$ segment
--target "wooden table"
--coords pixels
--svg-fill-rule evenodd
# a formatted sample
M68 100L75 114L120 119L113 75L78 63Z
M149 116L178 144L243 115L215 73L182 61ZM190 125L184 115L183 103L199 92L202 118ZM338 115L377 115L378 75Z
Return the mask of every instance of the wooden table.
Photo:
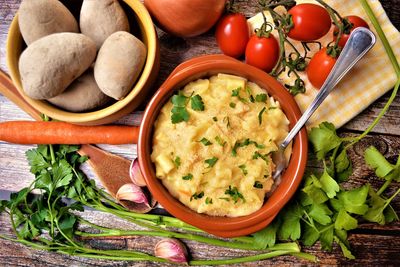
M339 248L335 246L332 252L321 252L319 243L311 248L304 248L304 251L317 255L321 264L335 265L339 264L374 265L384 266L388 265L400 266L400 223L396 222L386 226L382 226L367 223L360 225L359 229L352 231L349 238L353 252L357 259L353 261L348 261L343 257ZM397 96L395 101L380 123L369 136L352 148L349 152L354 165L354 173L346 186L356 186L369 181L375 188L383 183L363 163L362 153L365 148L372 144L378 147L390 161L394 161L400 153L400 96ZM0 239L0 265L15 266L104 266L112 265L119 266L157 266L162 264L145 262L139 263L116 262L87 259L34 250L18 244ZM154 88L162 82L177 64L197 55L219 53L218 49L212 32L198 37L185 40L167 35L159 31L159 35L161 43L161 70L158 81ZM0 190L17 191L29 184L33 177L30 173L24 152L32 146L13 145L0 142ZM100 248L129 249L137 249L152 254L157 238L132 237L124 239L105 239L89 242L94 246ZM8 28L20 4L20 0L0 0L0 68L4 71L8 71L5 62L5 46ZM362 131L372 122L388 99L389 93L377 101L349 123L340 129L341 135L353 135ZM192 256L210 259L225 257L236 257L252 254L249 252L222 248L190 242L186 242L192 252ZM0 121L31 119L27 115L7 99L0 94ZM91 211L87 216L100 224L117 227L133 227L123 221L103 213ZM396 27L400 29L400 17L399 0L382 0L385 10ZM290 256L286 256L267 261L250 263L245 266L253 266L305 264L309 263ZM132 160L136 156L136 145L109 146L103 145L102 148ZM139 125L140 117L140 112L136 112L118 121L120 123ZM11 230L8 216L2 215L0 219L0 234L10 234ZM246 16L253 16L256 11L255 6L256 1L252 0L242 4ZM395 210L400 213L400 197L396 198L393 204ZM388 190L392 193L398 188L399 184L394 183ZM309 168L319 168L313 160L309 160ZM90 173L90 168L86 165L84 169Z

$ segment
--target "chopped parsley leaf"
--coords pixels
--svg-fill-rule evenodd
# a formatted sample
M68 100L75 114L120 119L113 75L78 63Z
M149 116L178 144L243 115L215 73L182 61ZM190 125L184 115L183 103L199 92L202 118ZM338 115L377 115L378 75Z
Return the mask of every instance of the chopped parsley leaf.
M177 168L179 168L181 164L181 160L179 156L177 156L174 161L174 165L175 164Z
M263 108L258 115L259 125L263 124L262 123L262 116L266 109L266 107L263 107Z
M213 121L217 122L218 121L217 117L213 117Z
M183 180L192 180L193 179L193 175L190 173L188 174L187 175L182 177Z
M212 204L213 204L213 202L212 198L207 197L205 201L205 202L207 205Z
M232 102L228 105L232 108L235 108L236 106L236 104Z
M223 122L227 122L226 123L227 128L230 128L231 127L230 122L230 120L228 116L226 116L225 118L224 116Z
M200 111L204 111L205 107L204 108L204 103L201 96L197 94L197 95L192 96L191 99L191 107L193 110Z
M253 141L248 138L241 142L240 141L236 141L234 146L232 150L232 156L237 156L237 150L238 148L247 146L253 144L258 148L261 149L265 148L265 145L261 144L256 143L258 142Z
M242 199L243 202L245 202L245 200L242 194L238 191L237 187L235 187L229 186L229 187L225 192L226 195L229 195L234 202L235 203L236 203L240 200L238 199Z
M174 95L171 100L171 102L172 102L174 106L179 107L185 107L186 105L187 97L183 95L182 91L181 93L180 91L178 95Z
M208 140L208 139L203 137L199 142L201 142L204 146L208 146L213 144Z
M171 100L173 104L173 108L171 110L171 122L174 124L179 123L183 121L189 121L190 116L186 109L187 97L182 94L181 90L178 94L173 96Z
M267 94L260 94L256 95L255 101L257 102L261 102L265 103L267 99Z
M253 157L251 158L256 159L261 158L263 160L267 163L268 163L268 158L266 157L270 154L269 153L264 155L260 154L257 150L253 155Z
M268 111L269 110L273 110L278 108L276 107L269 107Z
M245 103L248 102L246 99L240 96L240 90L243 88L239 87L236 89L232 90L232 95L230 96L234 97L238 97L239 100Z
M258 181L255 181L255 182L253 186L254 188L261 189L263 188L263 184Z
M244 175L246 176L248 173L247 168L246 170L246 165L243 164L239 166L239 167Z
M216 136L215 139L218 144L223 147L224 147L227 142L222 139L218 136Z
M205 163L208 164L207 168L211 168L215 165L218 160L218 158L214 157L206 160L205 159Z
M195 193L190 197L190 201L194 200L192 199L198 200L196 199L200 199L204 196L204 192L203 191L199 193Z
M228 202L230 201L230 199L225 197L221 197L218 199L224 200Z
M250 102L254 103L255 101L255 100L252 94L251 89L250 87L246 86L246 90L249 96L249 98Z

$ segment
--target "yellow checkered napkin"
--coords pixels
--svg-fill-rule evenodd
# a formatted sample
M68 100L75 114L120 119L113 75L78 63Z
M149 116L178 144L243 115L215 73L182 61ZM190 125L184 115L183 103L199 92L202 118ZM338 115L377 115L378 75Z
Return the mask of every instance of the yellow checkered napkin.
M355 66L337 86L334 90L325 100L310 119L307 125L308 128L313 127L324 121L328 121L333 123L338 128L350 120L366 108L377 99L392 88L396 82L396 76L383 45L363 8L358 0L326 0L327 3L339 12L342 16L353 15L357 15L363 18L369 24L371 29L377 37L377 42L370 52ZM393 48L397 59L400 59L400 34L390 21L378 0L369 0L370 5L389 41ZM303 113L315 97L318 92L308 81L305 73L300 75L306 83L307 93L297 95L295 98ZM251 30L259 28L263 21L262 15L259 14L249 19ZM294 77L288 77L284 72L279 78L282 83L288 83L293 84ZM319 41L325 46L332 40L332 31ZM315 1L305 0L298 0L297 3L316 3ZM309 52L311 57L316 51L317 47L314 47L314 51ZM303 51L301 45L297 45L298 51ZM266 14L269 22L273 19ZM288 46L286 51L291 51Z

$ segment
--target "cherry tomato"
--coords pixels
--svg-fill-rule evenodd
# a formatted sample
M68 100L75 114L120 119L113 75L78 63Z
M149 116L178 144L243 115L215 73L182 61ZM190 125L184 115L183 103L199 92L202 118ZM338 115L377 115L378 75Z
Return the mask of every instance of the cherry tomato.
M369 28L369 27L366 21L363 19L357 16L351 15L353 16L346 16L345 19L347 19L350 24L351 27L345 30L341 38L338 43L338 44L340 47L344 47L351 33L355 28L362 27ZM336 41L339 30L336 26L333 33L333 37L335 41Z
M337 60L337 59L327 54L327 48L322 48L321 50L314 54L314 55L310 61L306 70L308 78L312 85L317 88L321 88L327 77L328 76Z
M278 42L271 33L268 38L266 37L258 37L257 35L253 35L250 39L246 47L245 56L246 63L261 69L269 73L274 67L276 65L279 58L279 52L280 50Z
M226 55L231 56L237 58L243 55L245 51L247 43L249 39L249 29L246 18L243 14L238 13L234 13L223 16L218 23L216 29L216 39L219 46L222 52Z
M331 27L331 19L326 9L319 5L313 4L300 4L291 8L288 12L292 17L294 27L289 31L288 36L294 40L303 41L313 41L319 39L328 33Z

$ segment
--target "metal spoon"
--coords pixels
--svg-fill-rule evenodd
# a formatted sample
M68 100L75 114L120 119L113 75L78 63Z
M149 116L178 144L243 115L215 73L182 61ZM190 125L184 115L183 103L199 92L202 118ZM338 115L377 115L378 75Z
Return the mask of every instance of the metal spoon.
M275 179L279 177L284 169L287 167L288 163L284 154L285 149L305 124L314 112L339 82L358 61L373 47L376 41L376 37L369 29L360 27L355 29L351 34L337 61L334 66L313 102L311 104L303 114L302 116L292 129L284 140L279 146L277 151L273 153L273 157L276 168L273 177Z

